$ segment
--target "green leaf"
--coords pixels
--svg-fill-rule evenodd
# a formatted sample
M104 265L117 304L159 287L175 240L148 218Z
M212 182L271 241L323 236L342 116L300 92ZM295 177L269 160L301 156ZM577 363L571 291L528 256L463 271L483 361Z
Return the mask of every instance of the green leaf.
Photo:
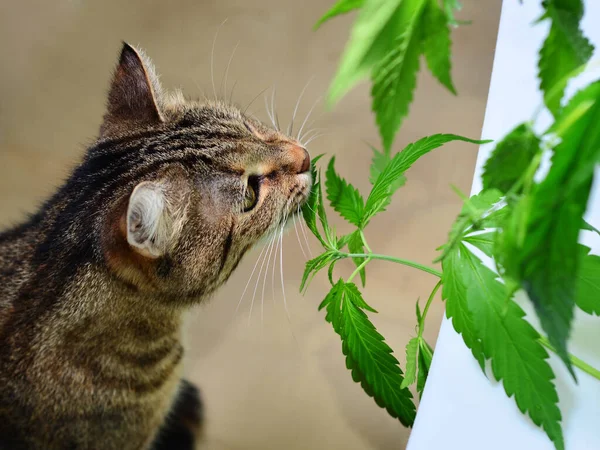
M533 131L528 124L521 124L515 128L500 141L485 164L482 177L484 189L495 188L504 193L508 192L513 186L523 175L526 171L535 155L541 151L540 146L541 142L539 138Z
M370 168L370 180L371 184L375 184L376 181L382 171L384 171L387 166L391 161L391 156L385 153L381 152L375 148L371 146L373 152L373 156L372 161ZM406 182L406 176L401 176L392 183L391 190L394 191L403 186Z
M455 264L461 267L455 274L466 289L461 294L467 297L468 308L475 321L477 333L481 340L485 357L491 359L491 367L495 379L503 383L506 394L514 397L520 412L528 414L535 424L542 427L558 450L564 450L564 441L560 424L561 414L558 405L558 396L553 381L554 375L547 361L548 355L538 340L540 334L524 319L525 313L512 299L506 300L506 288L497 279L497 275L490 270L462 244L452 255Z
M390 43L398 34L398 30L402 30L406 23L406 16L414 7L415 0L371 0L363 5L352 29L350 37L343 54L336 74L329 90L329 104L335 103L360 79L366 76L374 65L390 51ZM416 0L419 4L423 0Z
M321 243L324 246L326 246L325 242L320 233L317 227L317 213L320 198L322 197L319 176L316 166L316 162L324 155L319 155L311 160L311 172L313 183L313 185L306 201L302 208L302 212L305 222L310 230Z
M378 213L385 210L394 192L391 187L420 157L450 141L462 141L477 144L485 143L490 141L479 141L452 134L438 134L423 138L409 145L395 155L378 177L366 202L364 215L362 221L362 227L364 228L372 217Z
M431 73L451 92L456 95L456 90L453 84L451 76L451 42L448 16L445 11L441 9L437 0L428 0L427 4L423 13L421 25L424 38L423 47L426 60Z
M397 360L392 354L392 350L385 342L383 336L379 334L366 315L356 303L351 294L343 296L345 300L341 302L342 318L341 336L344 343L343 349L347 357L347 367L352 370L353 380L360 381L366 393L373 396L378 406L386 408L389 414L398 419L404 426L411 426L414 421L416 410L410 390L400 388L403 382L403 376ZM344 294L348 294L347 288ZM349 297L352 301L346 301Z
M327 196L333 209L338 212L341 216L354 225L359 226L364 210L364 201L358 190L348 183L336 173L334 165L335 163L335 157L331 157L326 173L326 184Z
M442 254L434 262L442 261L469 233L486 228L496 228L501 224L506 213L509 209L505 207L498 210L492 210L501 198L501 192L495 189L487 189L466 200L462 209L454 223L449 233L448 241L440 247Z
M600 256L589 254L590 249L582 245L579 245L580 258L580 267L577 275L576 296L575 295L576 305L587 314L600 316Z
M414 383L416 379L417 368L418 348L419 341L416 337L409 340L406 347L406 364L405 377L400 387L403 389L406 388Z
M512 266L510 272L527 292L550 342L571 372L575 377L567 349L567 342L570 332L575 300L576 277L579 263L577 243L593 180L593 168L600 155L600 102L600 82L595 82L574 97L564 111L573 110L575 102L594 100L594 105L573 125L565 129L561 137L562 141L555 147L551 166L547 176L540 184L533 187L530 201L523 209L520 231L511 234L516 237L507 243L511 253Z
M430 368L433 356L433 350L423 338L419 338L418 364L417 385L417 391L419 394L420 399L423 392Z
M539 67L540 88L544 93L544 100L548 108L556 117L559 113L561 108L561 100L570 74L589 60L593 52L594 47L584 35L579 27L579 23L584 14L582 0L554 0L548 3L547 10L544 18L551 18L552 24L548 36L540 50Z
M319 306L319 310L325 307L327 312L326 315L326 321L332 324L335 332L341 335L342 329L342 315L341 304L344 291L344 283L341 278L331 289L323 301Z
M328 251L306 262L304 273L301 282L300 288L300 292L303 292L308 286L308 284L312 276L332 262L333 262L341 258L337 253Z
M348 248L350 253L364 253L364 245L362 237L360 230L357 230L351 234L348 243ZM365 286L366 282L366 271L364 267L360 270L360 274L362 285ZM365 258L352 258L354 263L358 267L364 262Z
M458 25L458 21L454 18L454 11L458 11L463 8L458 0L443 0L444 8L450 24L454 25Z
M366 0L339 0L335 5L322 16L312 29L317 30L323 23L339 15L341 15L362 7L365 1Z
M346 282L344 286L346 298L352 302L356 306L362 309L375 313L377 313L377 311L365 302L359 290L355 284Z
M590 231L600 235L600 230L599 230L595 227L586 221L584 219L581 228L583 230Z
M492 231L490 232L480 233L468 235L463 238L462 242L466 242L474 246L479 249L485 254L490 257L494 257L495 239L496 241L497 231Z
M421 11L421 7L414 10L414 15L402 33L396 39L393 44L392 49L375 67L372 74L372 110L374 111L385 151L389 153L395 136L409 110L409 106L412 102L419 68L419 59L422 47L418 24Z
M443 273L442 278L442 297L446 304L446 314L448 318L452 320L453 327L457 333L461 334L466 345L472 351L473 355L479 364L482 370L484 370L484 357L482 344L478 334L474 318L469 308L467 296L468 283L469 281L465 274L469 272L464 263L464 259L461 254L461 249L465 246L459 246L451 251L442 262Z

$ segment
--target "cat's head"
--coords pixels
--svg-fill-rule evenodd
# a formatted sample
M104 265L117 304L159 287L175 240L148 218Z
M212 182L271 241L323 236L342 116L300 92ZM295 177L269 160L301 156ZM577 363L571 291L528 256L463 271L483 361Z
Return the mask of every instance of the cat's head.
M298 213L311 188L310 159L306 150L295 140L243 113L237 107L220 102L198 102L163 93L151 63L139 50L125 44L109 91L107 110L97 143L88 153L84 165L98 183L97 190L111 190L102 231L102 250L109 267L121 278L141 290L161 293L190 302L213 291L227 279L245 253L261 239L279 231L292 216Z

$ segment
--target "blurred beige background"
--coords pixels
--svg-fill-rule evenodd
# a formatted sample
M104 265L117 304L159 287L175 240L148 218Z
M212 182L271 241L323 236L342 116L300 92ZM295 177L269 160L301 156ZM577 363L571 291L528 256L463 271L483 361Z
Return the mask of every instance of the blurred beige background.
M212 95L210 57L214 35L225 18L216 42L214 61L215 83L218 89L234 46L240 41L229 70L228 89L236 82L233 101L244 106L263 89L277 84L277 110L281 121L287 124L299 93L312 76L298 113L302 119L314 100L325 93L345 43L353 15L336 19L315 33L310 28L333 1L247 0L140 0L123 2L115 0L2 0L0 8L0 227L15 223L51 193L80 158L86 145L93 141L103 112L104 97L122 40L144 47L156 64L165 88L181 87L188 96ZM353 382L344 364L340 341L317 308L328 287L325 273L316 277L304 298L297 293L305 260L292 227L284 241L285 292L290 315L287 321L277 266L273 292L270 268L265 289L264 316L261 320L262 277L259 283L254 306L249 316L256 273L236 315L236 308L259 252L249 254L233 277L211 302L196 309L189 320L187 370L190 378L202 387L207 410L207 449L404 449L410 431L386 414ZM373 250L430 264L459 209L459 201L450 188L450 183L469 191L477 148L466 144L451 144L423 158L408 173L408 183L396 196L387 213L376 218L365 232ZM501 1L464 0L460 17L474 22L454 31L454 79L460 96L454 98L426 73L421 74L410 117L401 130L395 149L423 136L438 132L452 132L476 138L480 135L490 75ZM380 145L370 108L369 85L361 84L330 112L317 106L315 126L329 133L309 145L311 153L337 154L337 169L366 193L370 152L364 141ZM368 269L366 300L380 312L371 317L404 365L404 345L415 333L414 305L417 297L426 298L436 279L393 263L373 262ZM440 299L431 308L426 336L434 344L443 309ZM262 95L249 109L259 117L266 118ZM347 277L352 265L341 263L336 270ZM314 239L310 238L313 254L319 250ZM338 220L339 230L347 228Z

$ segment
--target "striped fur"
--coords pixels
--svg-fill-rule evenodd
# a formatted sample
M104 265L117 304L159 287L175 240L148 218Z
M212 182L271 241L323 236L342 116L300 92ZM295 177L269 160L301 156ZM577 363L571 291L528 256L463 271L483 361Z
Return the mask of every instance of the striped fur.
M297 142L243 114L238 108L220 102L200 103L163 94L147 58L125 43L109 94L107 110L98 140L87 150L82 161L58 191L25 223L0 234L0 449L151 449L160 432L161 448L168 448L168 436L189 441L196 432L183 436L181 426L170 431L168 417L189 417L189 410L198 407L197 392L181 381L182 346L180 336L182 316L189 307L201 302L225 282L247 250L265 236L279 228L306 198L312 182L307 169L308 154ZM133 244L127 212L131 210L134 189L149 184L160 187L162 219L168 230L160 234L156 252L148 252ZM256 206L245 213L242 208L249 179L260 185Z

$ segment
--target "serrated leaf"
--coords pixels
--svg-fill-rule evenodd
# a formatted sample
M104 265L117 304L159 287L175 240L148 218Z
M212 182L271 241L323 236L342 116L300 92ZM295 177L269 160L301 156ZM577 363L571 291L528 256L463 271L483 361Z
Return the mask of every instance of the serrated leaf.
M364 246L360 230L357 230L351 234L348 243L348 248L350 253L364 253ZM364 267L360 270L360 274L362 285L364 286L366 282L366 271ZM363 263L365 258L352 258L354 263L358 267Z
M315 273L319 271L325 267L330 263L340 258L340 256L333 252L328 251L306 262L305 268L301 282L300 287L300 292L303 292L308 285L309 281Z
M378 213L385 210L390 198L394 193L390 188L418 159L424 155L448 142L455 141L462 141L477 144L485 143L490 141L484 141L474 140L460 136L451 134L437 134L427 137L425 137L407 146L395 155L378 177L366 202L365 211L362 222L363 229L372 217Z
M341 278L334 286L332 286L329 292L323 301L319 306L319 310L325 307L327 312L325 318L327 322L331 323L336 333L340 334L342 331L342 314L341 305L344 289L343 290L344 283Z
M339 15L341 15L362 7L365 1L366 0L339 0L334 6L325 13L313 27L314 30L318 29L322 24L331 19Z
M442 298L446 303L446 315L450 319L456 332L462 335L463 340L479 364L482 370L484 370L484 357L482 344L478 335L474 317L469 308L467 296L468 283L464 274L468 271L461 254L461 249L465 246L458 246L450 252L442 262L443 273L442 278Z
M418 338L415 337L409 340L406 347L406 360L405 377L401 385L402 389L406 388L414 383L416 379L417 370L418 346Z
M346 282L344 286L346 298L356 305L358 307L365 310L375 313L377 313L377 311L365 302L363 298L361 293L355 284L350 282L350 283Z
M545 18L551 18L552 24L548 36L540 50L539 67L540 88L543 92L546 105L553 115L557 116L561 108L561 100L570 74L589 60L593 52L594 47L584 35L579 27L579 23L583 15L583 4L581 0L555 0L548 3Z
M431 72L438 80L443 85L451 92L456 95L456 90L453 84L451 76L451 42L448 16L445 11L441 9L437 0L427 0L427 4L425 8L421 22L422 32L424 37L423 46L425 58L428 66Z
M399 419L404 426L411 426L414 421L416 410L410 390L401 388L403 377L396 358L392 354L392 350L385 342L383 336L379 334L364 312L352 301L342 301L342 308L343 325L341 331L342 340L347 343L346 349L351 359L346 363L353 369L358 369L359 374L353 375L353 379L362 381L368 385L367 393L371 393L379 406L386 408L389 414Z
M349 222L359 227L364 210L364 201L359 191L336 173L334 165L335 163L335 157L331 157L326 173L326 188L327 196L333 209Z
M600 316L600 256L589 254L590 249L582 245L578 245L580 256L580 266L577 275L576 296L575 294L576 305L587 314Z
M419 59L421 52L421 38L419 34L418 24L421 8L415 10L415 14L410 23L393 43L392 49L375 67L372 74L372 109L375 113L377 123L382 139L384 150L389 153L396 134L408 112L409 106L412 102L419 68Z
M489 228L495 228L502 222L505 213L500 210L493 210L494 206L500 201L501 197L500 190L492 189L482 191L478 194L471 197L464 203L460 213L451 228L447 243L441 246L442 253L434 262L442 261L468 234L478 229Z
M463 269L456 274L467 291L462 293L467 297L468 309L472 313L482 345L485 357L491 359L492 372L496 380L502 381L507 395L514 397L520 412L528 414L535 424L542 427L558 450L564 450L564 441L560 423L561 417L556 389L552 381L555 377L547 361L548 355L538 340L540 334L524 319L525 313L512 299L506 300L506 288L497 279L497 275L490 270L462 244L452 255L456 255Z
M470 244L481 250L485 254L490 257L494 257L494 251L497 233L496 231L492 231L488 232L468 235L463 238L462 241Z
M486 162L484 168L482 178L484 189L494 188L499 190L503 193L507 193L522 176L528 168L535 155L541 152L540 145L541 141L528 124L520 124L509 133L499 142Z
M368 74L371 69L390 49L389 43L397 36L399 30L404 28L406 21L405 16L413 8L412 3L416 0L370 0L364 4L351 31L351 35L344 51L336 74L329 90L329 104L335 103L360 79Z
M417 385L417 392L419 393L419 397L421 398L430 369L433 356L433 350L426 341L422 337L419 340L418 362Z
M305 203L302 208L302 212L305 222L310 230L321 243L324 246L326 246L325 242L320 233L317 227L317 214L319 199L323 194L320 194L321 188L319 180L319 175L316 166L317 161L324 155L319 155L311 160L311 172L313 183L312 187L306 202Z
M574 97L565 110L573 109L572 102L594 100L595 104L574 124L566 129L562 136L562 141L555 147L551 166L547 176L541 183L533 187L529 202L522 213L521 229L513 234L517 242L507 242L507 247L511 250L511 272L528 294L550 342L574 377L575 376L567 349L567 342L570 332L575 301L576 278L579 261L577 242L593 179L593 166L600 156L600 129L597 125L600 121L600 82L594 82Z

